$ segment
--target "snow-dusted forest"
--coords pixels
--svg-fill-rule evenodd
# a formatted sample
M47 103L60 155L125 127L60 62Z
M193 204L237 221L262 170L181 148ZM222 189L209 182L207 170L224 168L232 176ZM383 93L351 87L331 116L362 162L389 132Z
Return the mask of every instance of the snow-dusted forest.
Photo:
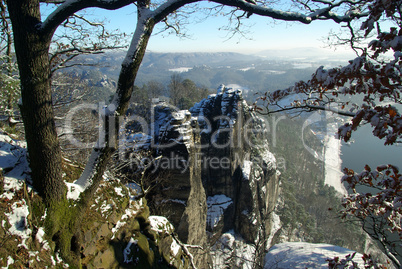
M0 265L4 268L361 268L400 268L402 256L400 146L402 131L400 108L402 37L401 24L402 2L386 0L354 1L291 0L284 2L231 0L197 1L57 0L51 1L5 0L0 2L1 23L0 126ZM330 33L326 41L331 45L348 47L350 52L329 54L328 50L304 49L276 50L245 54L228 52L168 53L147 51L149 40L159 32L187 37L185 26L191 22L216 17L227 18L227 25L221 28L232 38L249 34L248 20L257 16L270 21L310 25L332 21L343 31ZM133 34L106 29L106 22L82 11L91 10L119 10L126 7L135 8ZM376 141L361 144L368 136Z

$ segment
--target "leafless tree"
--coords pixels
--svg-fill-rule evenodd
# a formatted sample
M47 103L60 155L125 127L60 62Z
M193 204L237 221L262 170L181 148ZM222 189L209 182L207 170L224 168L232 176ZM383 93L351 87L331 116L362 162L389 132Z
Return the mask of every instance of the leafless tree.
M136 76L146 50L148 42L156 24L164 23L166 29L173 29L180 33L179 27L185 24L197 9L198 0L172 0L160 1L140 0L49 0L45 1L35 0L6 0L7 8L12 25L15 51L20 75L22 104L21 109L30 159L34 187L44 199L48 210L47 219L49 230L49 238L54 238L67 262L79 266L79 255L71 251L71 238L77 233L81 220L101 181L109 160L117 148L118 126L117 116L125 115L133 89ZM61 166L61 150L55 123L55 117L52 104L51 75L54 70L66 65L62 58L61 64L54 64L53 59L58 57L57 53L51 54L51 45L57 29L64 25L68 26L78 21L86 21L85 17L79 17L76 13L87 8L96 8L115 10L129 5L135 5L137 9L137 24L128 50L122 65L114 97L110 105L103 110L102 115L104 121L101 138L95 145L83 174L75 183L84 189L78 202L72 208L66 200L66 187L63 181ZM342 0L332 1L313 0L309 1L292 1L290 5L280 8L272 1L212 0L209 9L212 13L224 8L232 26L232 30L236 32L240 30L238 26L252 14L268 17L276 20L291 21L308 24L314 21L331 20L340 23L366 16L367 1ZM65 43L60 48L72 54L65 53L67 59L75 58L74 53L80 50L80 43ZM41 2L58 6L42 21L40 7ZM65 214L74 209L74 213Z

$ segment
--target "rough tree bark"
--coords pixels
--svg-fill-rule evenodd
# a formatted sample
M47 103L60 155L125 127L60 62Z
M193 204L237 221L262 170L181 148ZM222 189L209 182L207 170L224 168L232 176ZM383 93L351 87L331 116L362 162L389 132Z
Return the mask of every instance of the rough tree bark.
M62 200L65 196L66 188L61 176L61 152L56 131L52 103L50 70L48 54L51 38L51 34L44 35L38 31L37 27L40 21L40 17L39 0L13 0L7 2L13 28L15 48L20 74L21 82L21 92L22 102L21 111L23 118L30 159L30 165L32 172L33 185L45 200L49 204Z

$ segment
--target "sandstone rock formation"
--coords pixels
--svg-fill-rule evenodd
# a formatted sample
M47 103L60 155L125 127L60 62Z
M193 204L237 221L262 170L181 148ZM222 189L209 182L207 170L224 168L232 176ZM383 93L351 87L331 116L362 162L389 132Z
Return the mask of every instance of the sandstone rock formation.
M242 98L241 91L229 89L222 85L217 93L203 100L188 111L178 111L167 104L159 104L154 107L153 124L153 144L155 151L155 170L165 175L147 198L152 214L165 216L173 224L180 239L188 244L201 246L198 248L191 248L198 268L205 268L221 266L223 262L230 263L231 268L241 267L246 263L260 263L267 246L267 242L271 229L271 216L277 201L279 186L279 174L276 169L276 161L269 149L266 130L263 120L254 113ZM233 252L233 244L239 246L239 242L250 250L241 254ZM232 255L236 259L229 259Z

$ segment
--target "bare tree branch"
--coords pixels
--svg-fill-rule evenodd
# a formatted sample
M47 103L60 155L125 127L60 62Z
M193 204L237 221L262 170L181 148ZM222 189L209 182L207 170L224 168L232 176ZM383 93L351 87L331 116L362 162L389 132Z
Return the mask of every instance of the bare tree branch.
M50 61L52 70L52 73L60 69L78 65L91 66L91 65L77 63L67 64L78 56L85 54L98 54L102 53L106 50L113 50L127 47L124 43L126 34L118 31L108 31L106 30L103 22L91 21L84 17L75 14L68 18L62 25L64 32L63 34L57 34L53 40L52 51L50 54ZM95 35L98 38L90 38Z
M137 2L132 0L112 0L108 1L98 0L71 0L67 1L54 1L57 3L61 3L61 5L47 17L47 19L40 25L37 27L45 34L52 34L60 24L61 24L71 16L78 11L88 8L92 7L96 7L109 10L115 10L131 4Z
M345 111L334 108L329 105L326 106L322 105L314 105L306 104L298 106L283 107L278 104L273 104L279 107L279 109L275 110L269 110L265 112L259 112L264 115L265 115L282 112L295 110L297 111L306 112L310 112L318 110L327 111L328 111L332 112L341 116L353 117L357 114L347 111Z

